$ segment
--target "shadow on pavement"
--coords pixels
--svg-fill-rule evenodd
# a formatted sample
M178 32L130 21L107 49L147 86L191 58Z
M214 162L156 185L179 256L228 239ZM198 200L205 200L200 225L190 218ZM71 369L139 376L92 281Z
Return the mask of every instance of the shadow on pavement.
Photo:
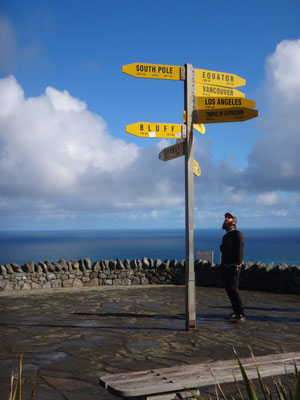
M75 313L73 314L86 316L90 317L91 316L107 317L126 318L142 318L159 319L184 320L186 315L176 315L172 316L168 315L161 315L133 313L100 313L96 314L92 313ZM290 317L277 316L263 315L247 315L247 321L259 321L282 322L291 322L298 323L300 322L300 318ZM203 314L196 314L197 319L225 319L226 315L220 314L214 314L207 313ZM271 312L274 310L272 309L265 309ZM255 307L255 309L261 309L259 308ZM249 310L250 308L245 307Z
M273 312L271 311L278 312L288 312L288 313L292 312L296 313L300 313L300 308L283 308L265 307L246 306L245 305L245 310L251 310L264 311ZM227 306L210 306L210 308L216 308L221 309L219 308L227 309L231 309L231 307Z

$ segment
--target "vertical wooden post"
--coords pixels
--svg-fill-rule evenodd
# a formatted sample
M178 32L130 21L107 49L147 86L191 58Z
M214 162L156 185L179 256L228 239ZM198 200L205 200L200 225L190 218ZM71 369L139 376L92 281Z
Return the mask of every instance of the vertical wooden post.
M185 206L186 228L186 276L185 287L186 309L186 330L191 331L196 331L196 306L195 283L194 258L194 189L193 166L193 69L191 64L185 64L185 100L186 122L185 169Z

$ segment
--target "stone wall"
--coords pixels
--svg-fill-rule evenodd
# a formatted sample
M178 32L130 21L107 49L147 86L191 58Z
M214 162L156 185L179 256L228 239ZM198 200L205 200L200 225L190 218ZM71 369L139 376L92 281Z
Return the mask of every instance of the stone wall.
M22 266L15 264L0 265L0 291L41 289L46 288L64 288L88 286L113 285L120 285L127 286L131 285L162 284L185 285L185 261L169 260L153 260L145 257L141 260L137 259L120 261L102 260L92 264L90 259L65 261L61 259L57 262L46 261L35 264L31 261L27 262ZM300 294L300 267L295 265L287 266L284 262L276 266L272 263L266 265L260 262L245 262L242 267L240 282L240 289L266 291L278 293L287 293ZM222 287L220 265L214 265L204 260L195 260L195 266L196 282L197 286Z

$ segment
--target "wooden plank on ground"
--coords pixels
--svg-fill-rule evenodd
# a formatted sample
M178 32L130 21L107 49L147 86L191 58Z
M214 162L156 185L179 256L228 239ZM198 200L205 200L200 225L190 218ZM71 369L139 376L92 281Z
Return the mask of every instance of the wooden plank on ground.
M236 359L233 360L220 361L203 364L189 365L126 373L112 374L101 376L99 380L101 385L111 392L121 397L134 397L175 392L193 388L198 388L215 384L213 375L215 375L220 384L234 381L234 374L237 380L243 380ZM300 367L300 352L294 352L292 353L272 354L272 355L256 357L260 373L262 377L281 375L286 372L290 373L294 371L294 359ZM241 360L249 378L252 379L257 378L257 373L255 365L251 357Z

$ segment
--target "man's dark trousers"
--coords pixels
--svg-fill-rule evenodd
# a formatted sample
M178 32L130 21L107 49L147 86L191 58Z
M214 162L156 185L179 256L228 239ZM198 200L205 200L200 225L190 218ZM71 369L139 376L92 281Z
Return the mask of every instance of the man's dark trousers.
M231 302L233 310L236 316L245 316L244 311L243 304L241 300L238 288L239 284L239 280L241 268L237 268L235 264L229 265L225 265L223 264L221 268L222 277L224 286L227 292L229 298Z

